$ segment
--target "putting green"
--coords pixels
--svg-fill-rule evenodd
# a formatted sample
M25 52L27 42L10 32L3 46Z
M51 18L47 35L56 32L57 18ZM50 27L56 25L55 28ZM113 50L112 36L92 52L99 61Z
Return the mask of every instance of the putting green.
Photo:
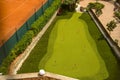
M78 18L80 17L82 13L74 13L72 17L71 18L67 20L68 19L64 19L57 21L57 22L54 27L50 35L48 45L47 53L43 58L40 63L39 68L43 68L47 71L51 72L68 76L76 78L83 80L103 80L107 78L108 77L108 73L105 65L104 62L100 56L95 43L90 34L89 35L88 27L90 27L90 25L88 26L85 21L84 21Z

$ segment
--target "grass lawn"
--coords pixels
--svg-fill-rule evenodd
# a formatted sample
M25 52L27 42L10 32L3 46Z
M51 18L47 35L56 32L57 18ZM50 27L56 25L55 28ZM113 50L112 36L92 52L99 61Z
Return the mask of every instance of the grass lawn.
M84 14L72 13L67 13L67 15L57 16L55 20L54 20L52 24L40 40L27 59L24 63L21 68L18 72L19 73L34 72L39 71L39 69L43 68L47 71L53 72L56 73L61 74L72 77L78 78L82 80L105 80L103 79L110 80L118 80L120 79L119 74L120 76L120 64L118 64L118 63L105 39L104 40L102 36L101 38L101 34L97 28L95 24L91 19L89 15L85 13Z

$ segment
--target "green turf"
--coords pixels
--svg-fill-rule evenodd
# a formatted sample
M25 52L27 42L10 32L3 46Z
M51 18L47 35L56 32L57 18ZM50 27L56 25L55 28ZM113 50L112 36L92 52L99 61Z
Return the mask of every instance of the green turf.
M78 78L84 80L103 80L107 78L108 76L107 70L105 65L104 62L100 56L95 42L92 38L88 30L88 26L84 20L78 18L82 15L79 13L74 13L74 14L71 19L67 20L68 19L64 19L57 21L51 33L49 38L47 52L44 58L41 60L39 68L43 68L48 71L51 72L60 74L72 77ZM89 27L91 26L93 25L89 25Z

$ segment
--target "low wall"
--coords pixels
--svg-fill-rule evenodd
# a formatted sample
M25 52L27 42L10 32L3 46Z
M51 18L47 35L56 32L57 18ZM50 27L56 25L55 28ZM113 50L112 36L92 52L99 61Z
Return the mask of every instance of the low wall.
M92 10L90 9L88 12L89 14L92 18L101 32L108 43L114 52L116 57L120 60L120 48L119 47L113 40L105 29L101 22L100 21Z

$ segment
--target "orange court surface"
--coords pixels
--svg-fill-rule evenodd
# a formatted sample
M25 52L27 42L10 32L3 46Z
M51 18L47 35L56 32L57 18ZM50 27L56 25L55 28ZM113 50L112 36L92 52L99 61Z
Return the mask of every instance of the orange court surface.
M15 32L17 30L31 17L29 16L32 16L36 10L37 10L48 0L0 0L0 46L12 36Z

